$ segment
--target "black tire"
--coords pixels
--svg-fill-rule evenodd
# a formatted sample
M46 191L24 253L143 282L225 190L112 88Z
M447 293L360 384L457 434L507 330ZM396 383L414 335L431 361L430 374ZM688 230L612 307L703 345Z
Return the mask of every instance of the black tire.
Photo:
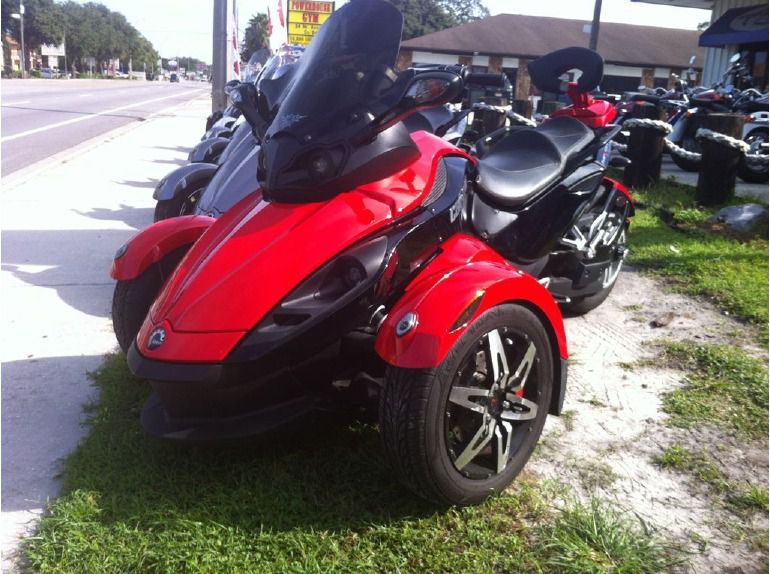
M400 480L413 492L433 502L461 505L477 504L506 488L524 467L536 444L546 419L553 387L553 357L549 338L541 321L533 312L519 305L505 304L486 311L458 340L438 367L431 369L407 369L388 367L379 411L380 431L385 455ZM525 364L525 357L532 352L531 371L527 370L522 397L510 405L513 395L504 393L505 400L496 395L467 403L486 409L485 414L457 404L450 396L459 391L487 392L493 384L489 377L479 380L479 352L485 353L482 360L488 373L491 366L489 359L494 332L512 373ZM478 422L478 430L462 448L464 425L471 424L471 433ZM503 423L502 413L512 413L532 419ZM508 439L508 456L496 455L492 443L498 448ZM472 455L467 453L475 441L486 440L483 447ZM478 434L489 428L486 415L495 423L488 439ZM457 386L455 382L469 382L472 386ZM506 461L501 471L497 466L501 459ZM535 413L524 401L536 405ZM501 409L497 415L491 409Z
M168 254L157 263L153 264L135 279L125 280L118 280L114 292L112 304L112 314L113 328L119 345L124 354L130 348L153 302L167 279L173 272L191 246L189 243Z
M196 205L208 182L207 180L203 185L198 186L190 192L184 191L181 192L171 199L167 200L159 200L156 205L153 218L154 222L184 215L190 215L194 214Z
M760 164L748 164L743 160L738 169L737 175L744 181L750 183L764 183L768 181L768 163ZM768 131L764 129L755 129L746 136L745 141L752 146L751 154L760 153L762 143L768 142Z
M617 252L618 246L625 245L627 230L627 224L624 224L620 232L609 245L614 259L604 278L602 287L599 291L593 294L581 297L572 298L570 302L566 303L560 303L560 307L564 313L570 316L578 316L583 315L597 308L607 299L615 285L624 261L625 256Z

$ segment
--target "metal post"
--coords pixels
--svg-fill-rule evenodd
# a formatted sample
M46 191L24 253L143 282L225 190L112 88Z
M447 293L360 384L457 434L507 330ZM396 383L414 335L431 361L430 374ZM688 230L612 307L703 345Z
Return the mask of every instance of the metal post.
M212 94L212 112L224 110L226 106L226 96L224 90L227 79L227 52L228 40L227 27L228 5L228 0L214 0L213 17Z
M25 46L24 37L24 14L25 10L24 5L20 2L20 18L21 40L21 68L22 78L26 78Z
M593 19L591 26L591 30L589 44L589 49L596 51L598 42L598 38L600 21L600 17L602 5L602 0L595 0L594 12Z

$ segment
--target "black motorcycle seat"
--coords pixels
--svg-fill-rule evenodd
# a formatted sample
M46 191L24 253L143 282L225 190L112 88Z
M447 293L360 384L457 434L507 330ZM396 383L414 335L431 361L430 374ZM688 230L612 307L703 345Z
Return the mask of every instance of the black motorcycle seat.
M559 151L566 159L570 159L574 154L583 148L594 139L594 132L583 123L569 116L559 116L548 120L538 126L535 130L549 137L554 143Z
M629 95L628 101L642 101L651 103L656 104L660 101L660 97L655 95L640 93L634 93Z
M547 121L533 129L521 129L512 131L479 160L477 167L478 176L476 182L478 192L494 203L504 207L516 207L544 189L561 175L567 161L594 139L592 130L574 118L561 116Z

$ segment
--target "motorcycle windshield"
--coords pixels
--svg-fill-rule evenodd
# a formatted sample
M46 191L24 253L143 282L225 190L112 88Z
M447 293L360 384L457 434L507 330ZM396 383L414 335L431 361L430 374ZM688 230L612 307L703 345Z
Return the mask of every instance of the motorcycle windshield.
M280 104L279 112L267 131L268 138L285 132L301 142L315 141L315 138L333 139L335 129L343 129L368 111L368 103L377 97L382 72L395 66L401 37L402 17L394 6L382 0L354 0L333 13L321 27L300 60L292 84Z

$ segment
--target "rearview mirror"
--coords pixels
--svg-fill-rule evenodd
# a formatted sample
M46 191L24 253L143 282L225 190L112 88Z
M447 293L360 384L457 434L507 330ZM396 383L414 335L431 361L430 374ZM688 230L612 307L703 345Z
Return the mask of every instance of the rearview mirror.
M741 56L740 57L740 53L736 53L730 58L729 62L732 64L733 64L739 61Z
M418 74L408 86L404 95L404 103L413 108L435 107L446 103L458 96L462 87L461 79L457 74L437 71Z
M230 94L234 88L240 84L240 80L232 80L228 82L227 82L224 88L224 91L226 95L230 95Z
M405 72L415 75L406 81L406 88L399 87L398 82L392 88L399 91L395 94L401 93L400 101L392 108L379 117L374 125L374 133L379 133L399 122L418 110L440 106L453 100L460 95L463 85L461 77L453 72L434 70L426 72L416 72L412 69Z

